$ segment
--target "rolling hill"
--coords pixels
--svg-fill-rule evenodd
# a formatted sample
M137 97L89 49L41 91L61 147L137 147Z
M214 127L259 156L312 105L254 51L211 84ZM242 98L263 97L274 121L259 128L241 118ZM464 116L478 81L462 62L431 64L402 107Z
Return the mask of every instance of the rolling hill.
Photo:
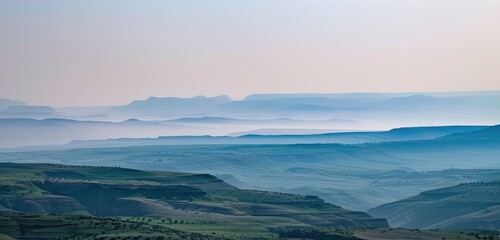
M427 191L415 196L391 203L385 204L369 210L369 213L374 216L387 218L391 226L412 228L443 229L489 229L496 230L500 229L500 181L490 181L488 182L478 182L466 183L450 187Z
M489 141L496 141L500 140L500 125L496 125L490 127L468 132L453 133L439 138L439 140L448 141L461 141L459 140L466 141L472 141L470 140L480 141L484 140Z

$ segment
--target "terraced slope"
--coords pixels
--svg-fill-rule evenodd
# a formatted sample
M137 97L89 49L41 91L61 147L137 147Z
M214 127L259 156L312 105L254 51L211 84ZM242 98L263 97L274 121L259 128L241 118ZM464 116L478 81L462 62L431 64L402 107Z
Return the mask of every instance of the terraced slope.
M238 189L211 175L147 171L143 171L114 167L89 167L48 164L27 164L1 163L0 168L0 210L3 214L22 213L38 214L43 213L59 214L63 213L80 214L96 216L158 217L173 218L185 221L193 220L223 223L227 226L257 223L259 231L266 231L267 226L335 226L358 227L385 227L388 223L383 219L375 219L365 213L350 211L328 203L316 197L262 191Z

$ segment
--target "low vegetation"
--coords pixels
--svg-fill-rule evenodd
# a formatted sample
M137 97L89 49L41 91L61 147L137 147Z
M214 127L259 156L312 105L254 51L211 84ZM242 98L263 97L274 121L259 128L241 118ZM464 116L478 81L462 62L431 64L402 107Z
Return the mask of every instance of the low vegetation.
M162 239L167 236L173 239L239 239L245 237L269 238L278 237L280 234L269 230L284 227L311 227L334 226L359 227L387 227L386 220L373 218L366 213L350 211L325 202L317 197L262 191L238 189L211 175L165 172L141 171L116 167L98 167L70 166L51 164L27 164L1 163L0 168L0 210L2 222L9 223L2 227L0 233L11 237L34 238L54 237L72 239L82 238L99 239L133 239L132 236L142 239Z

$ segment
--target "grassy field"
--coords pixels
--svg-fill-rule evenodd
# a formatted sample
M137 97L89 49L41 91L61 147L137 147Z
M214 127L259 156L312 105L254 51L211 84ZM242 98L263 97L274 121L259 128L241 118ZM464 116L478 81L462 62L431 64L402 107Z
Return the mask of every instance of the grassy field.
M148 218L128 219L103 217L99 218L90 216L68 215L39 215L10 214L6 215L0 215L1 222L0 231L3 234L14 238L33 239L139 239L228 239L220 233L212 234L183 231L175 228L175 225L182 225L179 223L171 224L167 221L163 222ZM182 224L192 224L183 222Z
M140 239L158 240L167 239L209 239L218 240L241 239L312 239L319 240L334 239L355 240L359 239L370 240L389 240L412 239L418 240L459 239L472 240L483 239L490 240L499 238L500 234L496 231L464 230L428 230L393 228L359 228L337 227L317 227L297 226L284 228L282 224L267 225L270 221L251 221L244 224L237 224L224 222L208 221L198 219L190 220L181 220L169 218L151 217L98 217L77 215L35 214L5 214L0 216L0 239L91 239L110 240L127 239L131 240Z

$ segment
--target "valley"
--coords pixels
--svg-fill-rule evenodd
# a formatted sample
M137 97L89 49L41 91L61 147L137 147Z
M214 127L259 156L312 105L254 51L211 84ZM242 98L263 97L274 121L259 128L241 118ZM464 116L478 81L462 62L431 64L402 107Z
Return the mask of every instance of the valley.
M475 230L418 230L399 228L389 228L386 221L380 218L373 218L366 213L350 211L325 202L317 197L262 191L238 189L211 175L152 171L144 171L115 167L97 167L50 164L32 164L0 163L0 170L0 238L5 239L132 239L272 239L280 238L289 239L307 238L318 239L372 240L379 239L399 239L403 236L418 239L452 238L469 239L494 239L500 236L497 231Z

